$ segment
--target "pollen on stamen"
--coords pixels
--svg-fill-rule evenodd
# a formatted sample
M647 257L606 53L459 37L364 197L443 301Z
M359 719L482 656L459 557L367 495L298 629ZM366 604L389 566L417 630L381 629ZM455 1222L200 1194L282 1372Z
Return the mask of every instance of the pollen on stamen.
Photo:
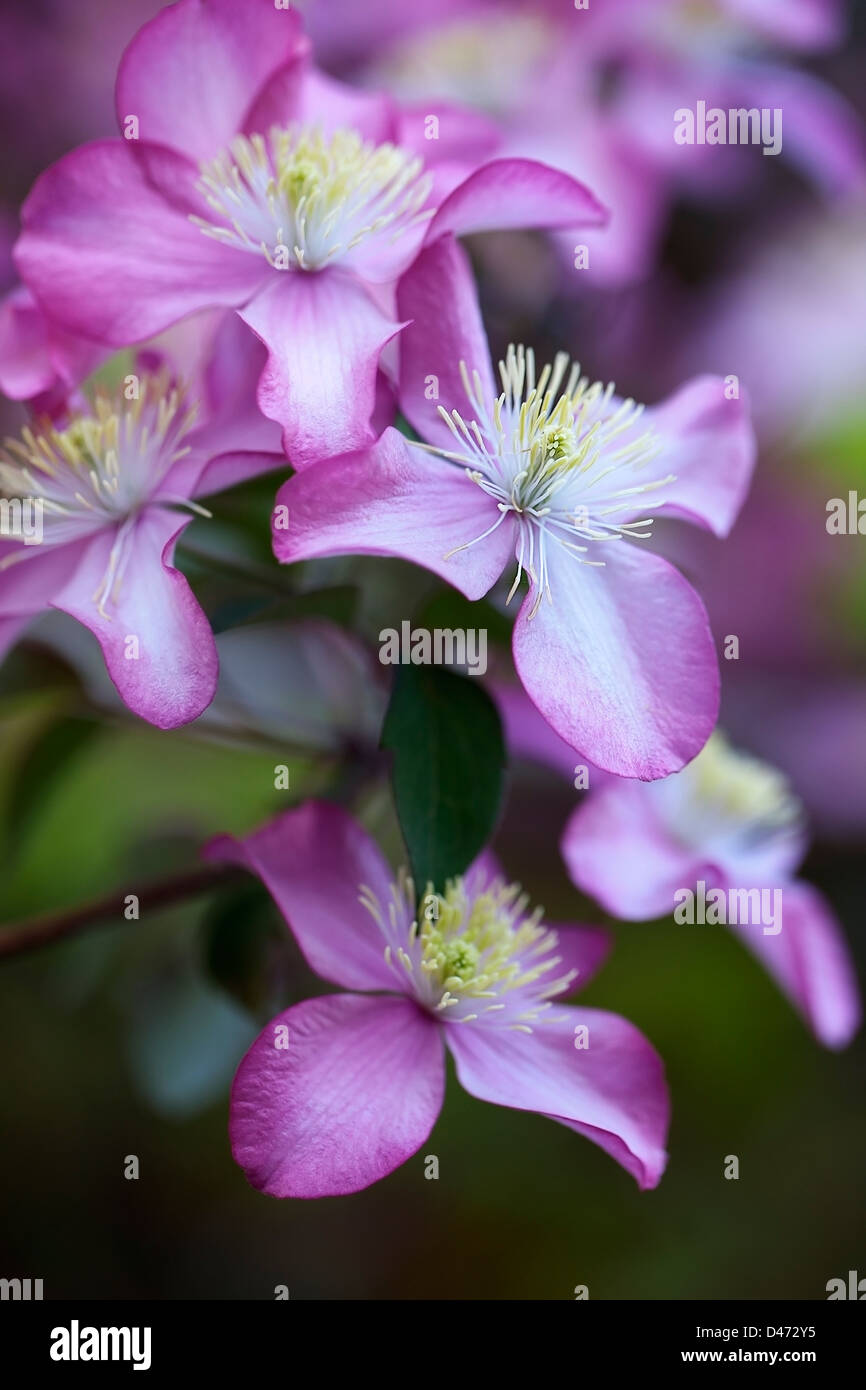
M272 127L268 134L239 135L221 155L201 166L198 188L217 220L192 215L191 219L205 235L241 250L261 255L277 270L310 272L334 263L365 241L380 238L390 246L418 222L432 218L434 209L427 207L433 178L424 172L423 161L391 143L373 144L349 128L327 133L313 126Z

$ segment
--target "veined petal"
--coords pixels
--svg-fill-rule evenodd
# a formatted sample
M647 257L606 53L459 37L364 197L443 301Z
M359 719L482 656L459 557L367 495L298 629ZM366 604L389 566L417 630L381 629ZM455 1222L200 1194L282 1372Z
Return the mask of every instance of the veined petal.
M86 546L75 573L53 599L51 605L70 614L90 630L99 641L110 677L128 708L159 728L173 728L195 719L212 700L218 676L218 658L211 629L184 576L171 565L175 542L191 518L152 507L130 523L124 537L119 527L99 532ZM99 593L105 596L100 610Z
M500 576L514 550L514 522L510 517L497 524L501 515L494 501L466 477L464 471L407 444L397 430L390 429L368 450L322 463L289 480L278 493L277 503L288 508L288 525L274 532L275 554L284 563L317 557L358 553L397 556L417 563L446 579L470 599L482 598ZM487 530L491 533L473 545Z
M513 641L514 661L527 693L560 736L606 771L650 781L676 771L698 753L716 724L719 699L718 663L705 609L695 590L668 563L649 552L639 553L632 543L616 540L603 544L604 568L585 564L552 541L547 551L552 601L544 596L534 617L529 616L536 599L531 591L516 620Z
M412 1156L428 1138L442 1105L445 1075L440 1029L408 999L347 994L311 999L291 1008L268 1024L241 1063L232 1088L230 1127L232 1151L253 1186L273 1196L311 1198L354 1193L383 1178Z
M390 319L355 278L334 269L314 273L274 272L274 282L240 313L268 349L269 359L258 388L258 403L265 416L283 425L283 443L293 467L298 471L313 463L362 447L373 440L371 421L375 407L378 363L382 348L402 327Z
M241 864L261 878L285 918L309 964L318 975L346 988L363 990L394 989L394 975L385 960L386 941L370 913L359 901L359 889L366 885L383 905L389 902L393 876L375 842L342 808L325 802L310 801L282 815L241 841L226 836L213 841L204 852L207 859Z
M661 1059L636 1027L619 1016L601 1010L554 1006L560 1021L539 1024L531 1034L454 1025L446 1028L446 1041L455 1059L458 1077L464 1088L479 1099L511 1108L534 1111L562 1122L599 1145L635 1178L641 1188L653 1188L660 1180L666 1161L665 1145L669 1116L669 1103ZM587 1046L577 1047L577 1028L584 1027Z
M194 206L195 168L173 151L118 141L102 141L81 147L48 169L37 181L22 210L23 230L15 248L15 264L47 313L72 331L123 347L156 334L185 315L207 306L236 305L245 301L272 271L263 258L234 250L205 235L188 218Z
M128 115L137 115L141 139L171 147L198 161L208 159L231 141L266 80L283 64L310 51L299 16L293 9L281 10L257 0L182 0L161 10L133 39L120 62L116 90L116 110L121 128Z
M726 399L724 378L703 375L685 385L666 401L646 411L645 423L654 429L661 445L658 454L640 469L639 480L645 483L674 474L674 481L660 488L653 508L664 504L663 510L696 522L722 538L730 532L748 492L757 452L747 397ZM642 515L638 500L633 516Z

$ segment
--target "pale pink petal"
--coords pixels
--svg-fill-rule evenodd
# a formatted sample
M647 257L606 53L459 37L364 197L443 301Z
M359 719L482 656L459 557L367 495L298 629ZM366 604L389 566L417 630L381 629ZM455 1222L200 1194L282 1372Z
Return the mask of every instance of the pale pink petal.
M748 491L755 463L757 448L745 391L728 400L725 379L706 375L689 382L666 401L646 412L645 423L655 431L661 446L658 455L641 468L635 480L644 484L674 475L675 481L647 491L645 505L664 503L664 511L698 523L722 538L730 532ZM643 515L639 494L633 516Z
M401 324L390 321L357 280L335 269L315 273L275 272L272 284L240 313L268 349L269 359L259 385L258 401L263 414L282 425L284 447L296 471L322 460L363 447L373 439L371 421L376 403L377 375L381 349L399 331Z
M84 624L99 641L110 677L128 708L159 728L170 729L194 720L212 700L217 681L218 659L211 629L184 576L171 563L176 539L192 519L152 507L128 526L119 561L119 582L100 613L95 594L109 571L111 552L119 537L116 528L98 533L87 545L76 572L53 599L52 604Z
M600 903L611 915L628 920L645 920L668 915L674 911L676 890L685 888L692 889L699 879L715 883L721 871L712 861L675 840L658 816L656 802L643 784L611 783L588 796L571 815L561 840L561 853L571 879L580 890Z
M525 599L514 628L513 647L515 665L528 694L559 735L603 770L650 781L678 770L701 750L716 722L719 702L719 665L705 609L695 590L667 562L629 542L611 541L604 546L604 568L583 564L553 543L548 548L553 602L545 596L535 616L530 618L534 592Z

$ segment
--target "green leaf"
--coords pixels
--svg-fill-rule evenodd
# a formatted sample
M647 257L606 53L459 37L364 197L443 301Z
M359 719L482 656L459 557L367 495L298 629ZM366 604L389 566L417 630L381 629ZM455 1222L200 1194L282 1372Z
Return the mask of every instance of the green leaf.
M447 879L463 873L487 842L495 826L502 797L505 748L499 716L488 694L471 679L438 667L399 666L382 736L382 746L393 751L392 779L397 811L418 893L422 893L429 882L441 891Z

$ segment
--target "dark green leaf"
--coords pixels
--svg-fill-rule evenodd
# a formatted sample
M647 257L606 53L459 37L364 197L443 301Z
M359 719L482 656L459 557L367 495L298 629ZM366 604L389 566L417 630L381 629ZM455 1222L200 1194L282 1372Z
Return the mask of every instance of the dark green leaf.
M399 666L381 740L394 756L392 776L396 805L418 894L431 882L440 892L447 879L463 873L488 840L496 823L502 795L505 754L500 718L487 693L473 680L435 666Z

